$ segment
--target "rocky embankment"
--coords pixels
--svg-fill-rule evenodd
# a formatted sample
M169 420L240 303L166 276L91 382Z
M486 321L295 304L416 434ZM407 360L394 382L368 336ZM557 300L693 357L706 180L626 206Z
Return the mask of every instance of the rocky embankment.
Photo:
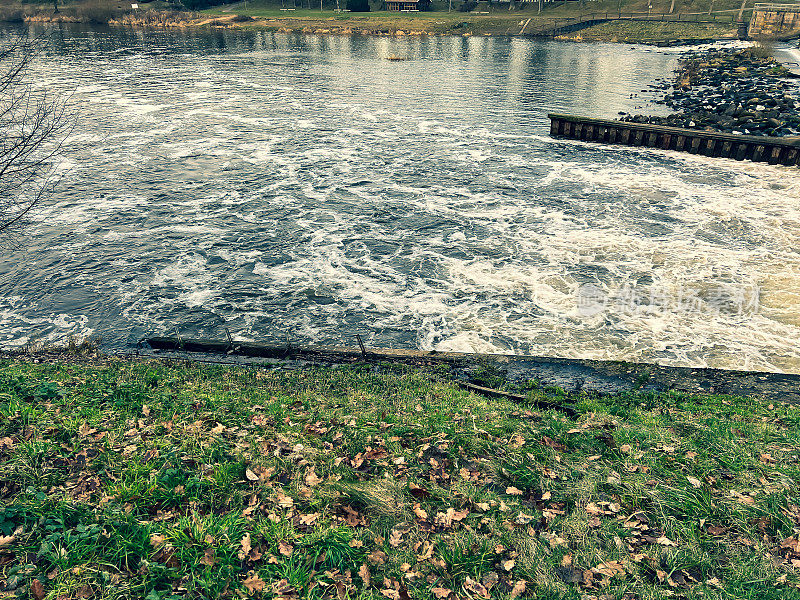
M683 59L674 84L664 83L652 87L664 89L666 93L657 103L664 104L677 111L667 116L624 115L620 120L688 128L694 128L750 135L783 136L800 136L800 88L790 72L759 48L742 50L718 49L688 54Z

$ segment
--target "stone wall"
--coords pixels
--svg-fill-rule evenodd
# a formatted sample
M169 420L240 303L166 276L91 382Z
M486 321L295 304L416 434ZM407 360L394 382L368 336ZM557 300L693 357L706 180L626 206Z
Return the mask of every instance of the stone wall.
M800 35L800 9L794 7L783 9L777 7L761 8L755 7L748 29L748 37L757 39L761 37L786 39Z

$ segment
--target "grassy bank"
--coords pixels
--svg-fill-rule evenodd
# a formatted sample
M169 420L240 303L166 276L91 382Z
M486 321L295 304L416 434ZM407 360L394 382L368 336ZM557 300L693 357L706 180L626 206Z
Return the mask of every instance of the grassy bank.
M443 377L413 368L371 365L281 370L122 360L42 364L5 359L0 366L0 595L26 598L139 598L204 597L454 599L459 598L787 598L798 595L800 409L783 405L767 406L734 397L636 394L613 397L572 396L531 386L529 394L571 403L582 414L579 418L464 392ZM484 383L502 385L484 372Z
M561 36L557 39L573 41L595 41L637 43L661 43L676 40L686 41L714 39L737 39L737 27L729 24L713 23L625 22L621 21L600 24L565 36Z
M656 0L651 3L641 0L545 3L541 12L535 3L519 4L515 10L508 10L507 5L491 7L486 4L479 5L476 11L464 12L460 9L470 6L458 1L452 3L436 0L432 12L404 13L384 11L382 1L374 0L371 13L336 12L335 0L323 0L323 4L307 2L296 7L293 1L253 0L214 7L199 13L178 10L180 3L168 4L162 0L140 5L135 11L117 0L60 0L60 11L54 15L52 3L10 2L0 6L0 21L17 22L56 22L60 21L135 26L249 28L296 33L394 35L410 34L447 35L529 35L563 21L591 13L664 13L681 14L685 18L706 18L711 0L677 0L673 8L671 0ZM733 37L737 31L730 23L711 25L701 23L683 24L627 22L614 22L571 35L564 39L637 42L663 42L678 39L705 39L709 37ZM712 5L717 19L727 20L741 8L737 0L718 0ZM749 8L743 15L749 18Z

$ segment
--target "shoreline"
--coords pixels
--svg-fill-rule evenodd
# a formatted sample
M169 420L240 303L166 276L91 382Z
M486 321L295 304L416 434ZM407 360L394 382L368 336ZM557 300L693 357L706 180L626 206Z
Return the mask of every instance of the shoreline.
M430 36L443 37L512 37L572 42L618 43L663 46L691 45L736 39L736 29L723 24L686 22L609 21L567 34L552 36L525 31L526 21L532 20L523 13L512 19L507 16L497 17L471 16L467 13L423 13L413 16L389 13L356 13L346 16L313 16L249 17L225 13L202 13L148 11L137 14L127 13L102 22L70 14L48 15L41 14L26 16L23 21L0 21L8 25L81 24L91 26L178 29L199 29L245 31L249 30L304 35L362 35L393 38ZM555 20L541 18L535 27L547 26Z

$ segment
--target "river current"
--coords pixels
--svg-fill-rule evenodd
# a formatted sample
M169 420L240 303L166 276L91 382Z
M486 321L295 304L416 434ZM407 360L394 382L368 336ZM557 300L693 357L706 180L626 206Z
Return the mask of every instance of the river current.
M20 247L0 254L0 345L13 348L33 339L54 342L73 336L99 335L108 349L122 349L151 333L224 339L227 330L240 340L353 345L356 333L372 346L548 355L800 372L800 171L794 168L713 159L666 151L596 145L549 138L548 111L614 117L618 111L663 112L643 90L658 77L669 79L679 57L676 51L611 44L573 44L522 39L436 37L390 38L307 36L252 32L114 30L64 26L53 31L31 74L36 86L69 94L79 121L63 156L59 188Z

